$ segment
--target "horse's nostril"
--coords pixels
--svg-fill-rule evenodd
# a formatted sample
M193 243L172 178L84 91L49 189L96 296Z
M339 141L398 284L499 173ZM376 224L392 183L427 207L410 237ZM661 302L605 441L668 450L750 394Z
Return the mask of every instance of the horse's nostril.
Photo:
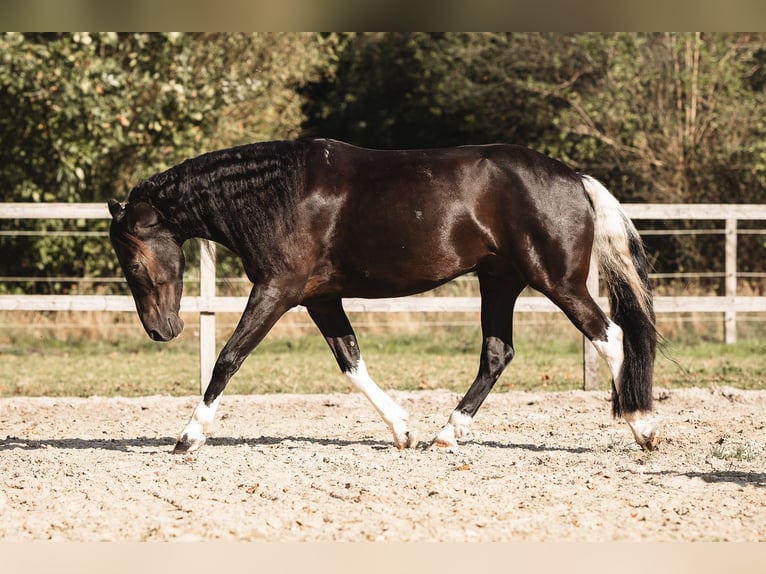
M155 330L151 330L149 333L150 338L155 341L161 341L163 340L159 332Z
M172 317L168 317L168 325L170 329L171 338L175 338L181 333L184 327L184 323L182 319L176 315L177 316Z

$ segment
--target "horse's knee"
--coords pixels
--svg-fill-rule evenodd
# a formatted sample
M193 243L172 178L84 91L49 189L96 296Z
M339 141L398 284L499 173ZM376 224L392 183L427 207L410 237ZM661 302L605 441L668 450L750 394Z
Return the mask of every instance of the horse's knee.
M242 361L228 355L222 355L217 360L214 366L212 376L213 380L223 380L228 381L236 372L241 364Z
M492 379L497 379L510 362L514 359L515 353L513 346L496 337L488 337L485 341L482 356L482 365L486 370Z

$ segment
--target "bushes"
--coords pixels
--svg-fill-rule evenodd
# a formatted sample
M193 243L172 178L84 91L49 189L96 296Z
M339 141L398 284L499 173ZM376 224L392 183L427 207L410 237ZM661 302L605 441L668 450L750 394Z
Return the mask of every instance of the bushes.
M497 141L519 143L541 150L601 179L624 202L683 202L760 203L766 201L766 120L760 112L766 100L766 36L762 34L583 34L537 33L205 34L7 34L0 37L0 201L102 201L111 196L122 198L137 181L201 152L245 142L311 135L334 137L373 147L428 147ZM86 247L75 240L49 237L0 238L0 275L43 274L61 276L117 274L108 243ZM720 236L685 242L664 238L653 241L651 255L658 271L721 269ZM742 242L739 255L742 269L760 271L766 245L760 237ZM46 222L46 229L63 231L62 222ZM224 264L236 269L231 257L223 257Z

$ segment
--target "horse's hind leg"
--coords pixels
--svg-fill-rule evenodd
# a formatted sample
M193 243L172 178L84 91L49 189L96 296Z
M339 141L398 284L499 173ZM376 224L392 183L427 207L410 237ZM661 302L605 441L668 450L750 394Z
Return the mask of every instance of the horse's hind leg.
M624 391L621 384L625 362L624 332L622 328L608 318L588 292L584 280L573 285L563 281L555 291L546 293L549 298L560 307L572 322L591 342L607 364L612 376L613 401L625 402ZM614 414L621 414L628 424L638 444L646 450L652 450L661 439L654 421L649 417L649 413L638 410L617 409Z
M399 449L414 447L417 441L415 434L408 429L408 413L387 395L370 377L360 351L356 337L339 300L307 304L307 309L312 319L321 331L329 345L341 370L368 399L392 431L395 445Z
M625 352L623 331L620 326L608 319L608 326L603 336L591 338L591 342L606 362L612 375L613 402L618 404L625 401L625 395L626 391L623 387L622 383L625 364ZM637 443L644 449L649 451L654 450L660 440L660 433L656 423L650 416L648 411L635 410L631 411L617 407L615 411L615 416L621 415L628 424Z
M522 282L510 282L506 279L500 279L486 275L479 275L482 299L481 314L482 334L483 338L479 369L476 377L468 391L452 413L448 422L442 429L432 443L431 448L440 447L455 450L457 446L457 440L466 434L474 417L503 371L513 358L514 352L512 335L513 325L513 311L516 299L526 285Z

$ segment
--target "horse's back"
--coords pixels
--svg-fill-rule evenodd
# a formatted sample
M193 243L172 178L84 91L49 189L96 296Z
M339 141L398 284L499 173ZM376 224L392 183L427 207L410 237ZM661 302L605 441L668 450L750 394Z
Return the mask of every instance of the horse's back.
M307 170L311 179L347 195L350 201L358 201L372 207L382 203L459 201L470 203L486 195L509 202L524 201L543 204L554 199L559 203L581 202L586 199L580 176L564 163L529 148L512 144L490 144L428 149L382 150L362 148L334 140L315 140L307 162Z
M526 147L510 144L493 144L417 150L371 150L331 141L328 167L333 161L333 176L343 181L334 189L345 188L349 210L357 224L372 232L377 229L395 234L423 229L443 236L446 231L465 243L471 243L471 238L480 239L488 249L499 249L503 242L502 233L515 239L521 231L539 232L541 227L570 234L592 216L592 210L579 174L563 163Z

